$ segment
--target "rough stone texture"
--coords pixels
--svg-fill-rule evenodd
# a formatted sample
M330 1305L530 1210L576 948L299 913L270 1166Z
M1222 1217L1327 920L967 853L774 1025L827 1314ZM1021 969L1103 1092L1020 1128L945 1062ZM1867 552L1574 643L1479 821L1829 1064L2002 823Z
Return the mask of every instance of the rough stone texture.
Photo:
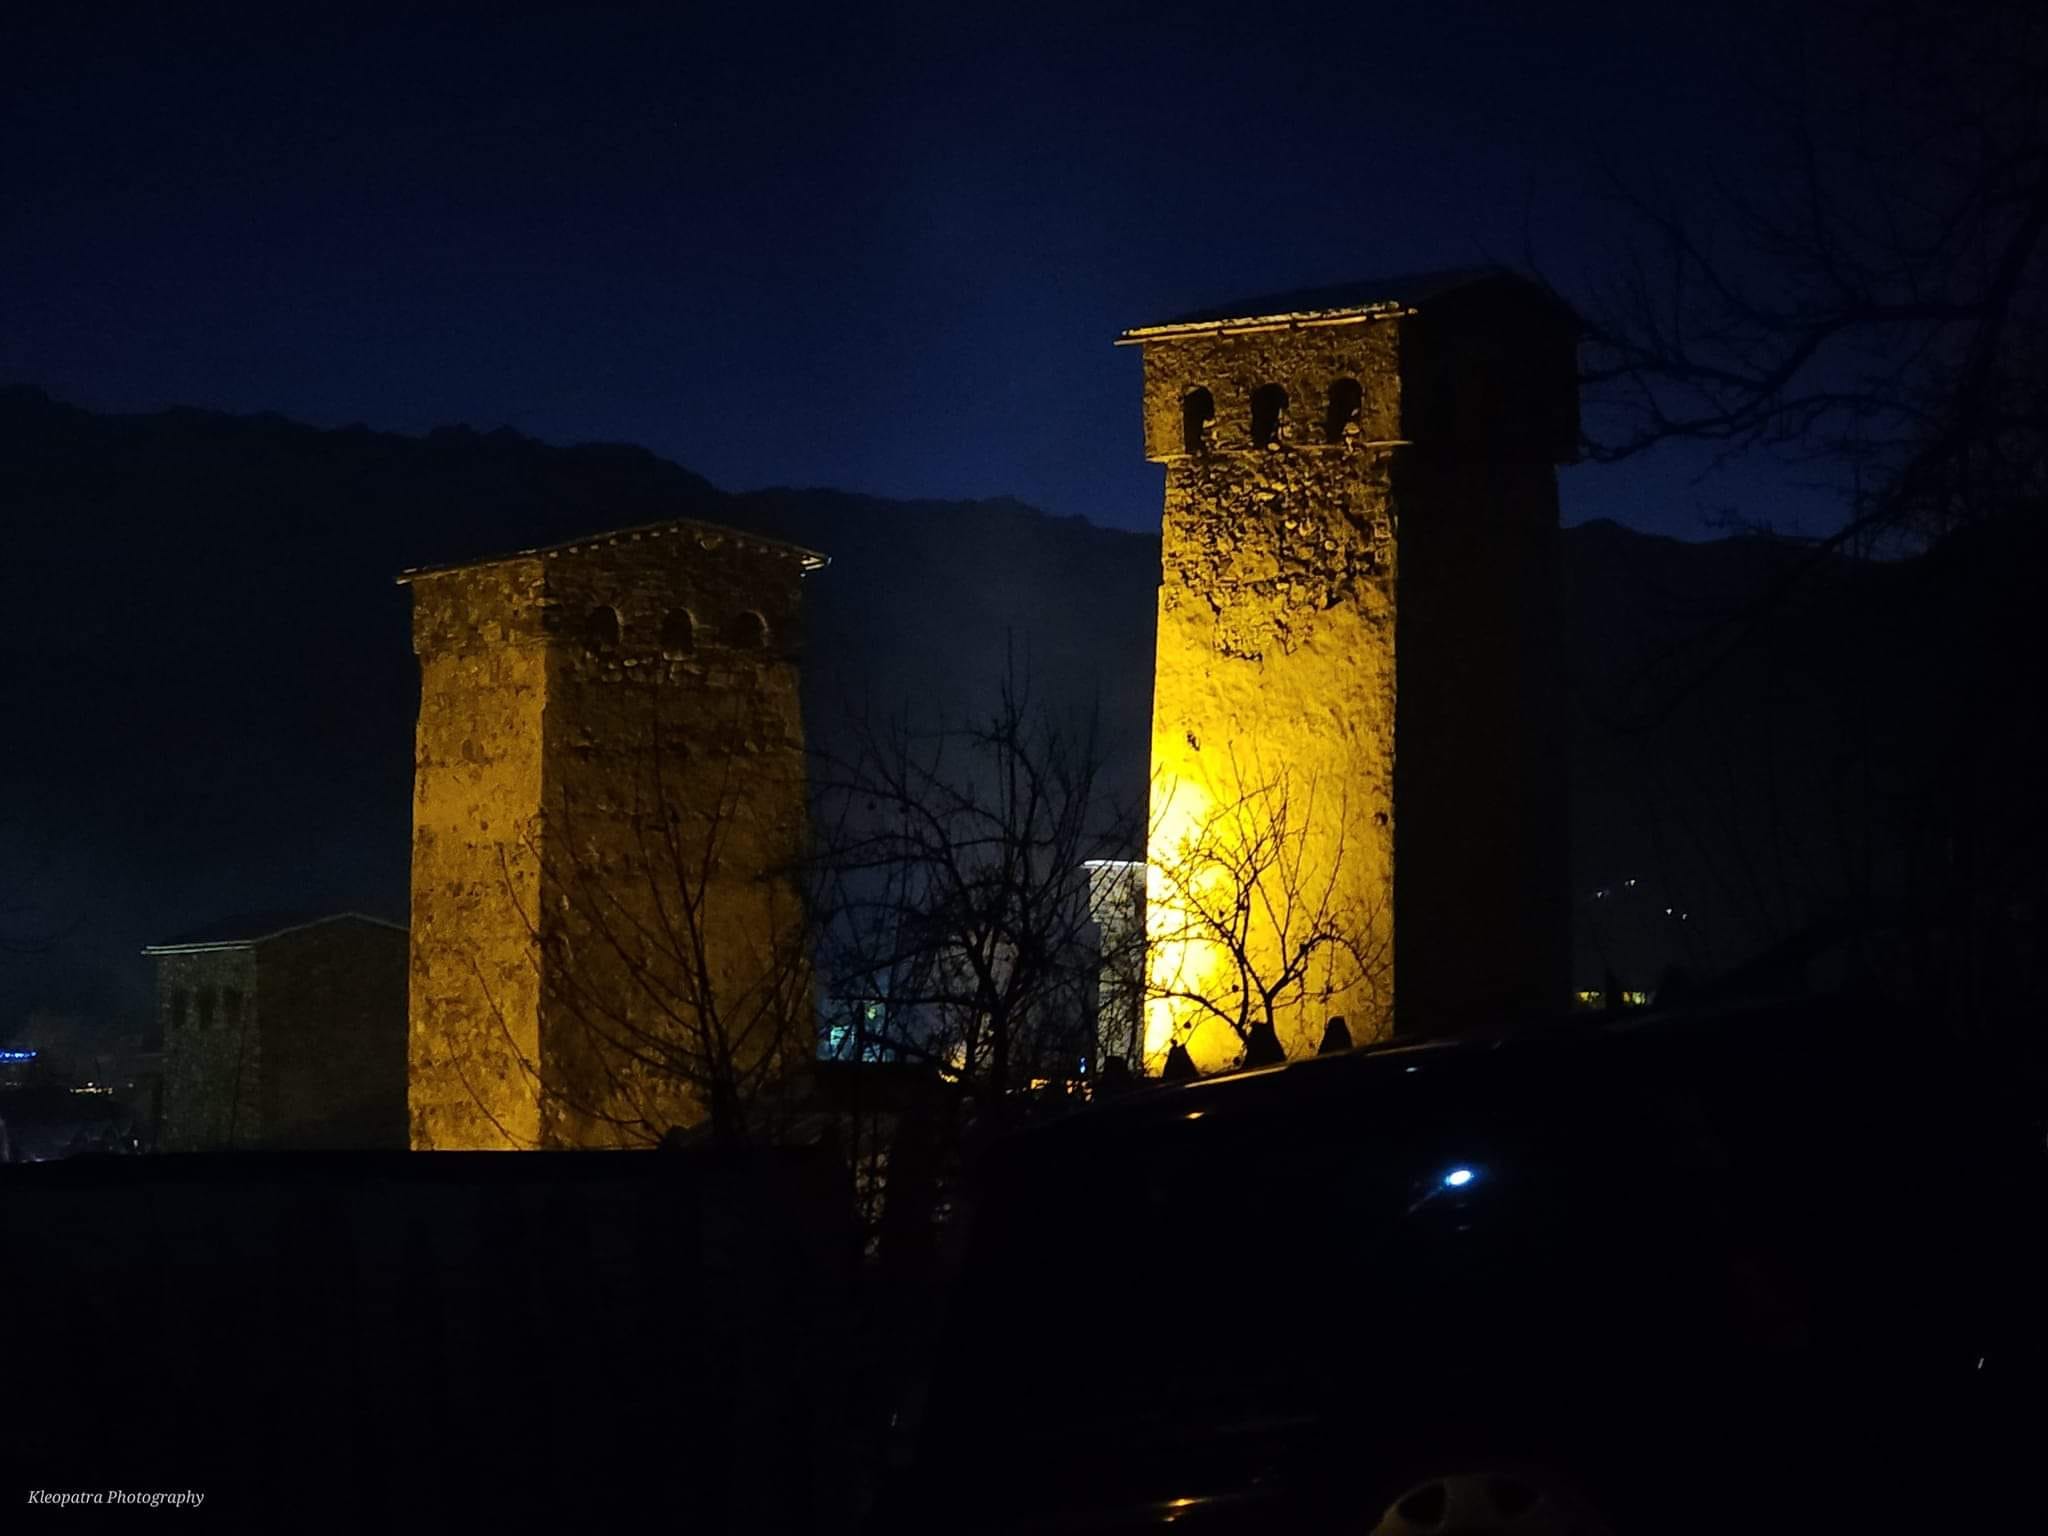
M1570 322L1535 291L1508 280L1485 280L1413 310L1333 324L1143 336L1146 455L1167 466L1154 699L1150 849L1157 914L1161 868L1216 809L1280 782L1298 817L1308 804L1310 877L1333 870L1338 905L1391 927L1393 1018L1350 1018L1353 1036L1445 1028L1469 1012L1562 1000L1568 955L1554 462L1570 456L1577 427ZM1147 1066L1156 1071L1189 1010L1158 1000L1147 1010ZM1198 1067L1225 1066L1239 1048L1229 1029L1209 1022L1187 1041ZM1320 1015L1282 1020L1280 1040L1291 1056L1313 1052L1326 1022ZM1266 445L1254 440L1259 390L1284 387L1288 406ZM1199 444L1188 442L1186 401L1206 389L1215 412Z
M540 901L539 861L533 844L541 803L541 769L548 638L542 629L543 561L533 558L415 581L414 639L422 670L415 767L408 1065L409 1138L413 1147L531 1145L539 1139L539 1103L522 1063L539 1059L538 982L530 933Z
M792 547L701 524L676 523L412 578L422 691L416 756L410 1081L411 1141L416 1148L522 1148L633 1143L664 1126L696 1124L707 1111L668 1072L603 1045L599 1035L665 1028L658 999L593 924L648 935L641 959L662 966L685 890L701 895L709 975L721 998L738 1000L772 977L774 941L788 938L798 892L785 869L804 846L805 781L798 681L800 575L818 559ZM781 1038L749 1042L750 1053L784 1049ZM716 859L698 870L715 823Z
M157 952L159 1021L163 1031L164 1097L160 1146L169 1152L237 1148L392 1148L404 1146L406 937L402 928L347 914L273 934L194 950Z
M319 923L278 935L256 946L261 1054L261 1110L265 1145L280 1148L399 1149L406 1145L406 1015L407 933L397 926L353 920Z
M164 1097L160 1144L164 1151L192 1151L261 1144L260 1083L260 1039L253 1023L256 1000L255 950L246 947L157 956L157 1006L164 1039Z

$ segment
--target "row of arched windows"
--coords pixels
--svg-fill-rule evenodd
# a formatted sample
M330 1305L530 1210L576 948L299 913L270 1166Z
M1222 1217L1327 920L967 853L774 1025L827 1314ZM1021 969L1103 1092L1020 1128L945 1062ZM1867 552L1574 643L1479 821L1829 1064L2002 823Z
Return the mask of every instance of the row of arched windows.
M1250 396L1250 441L1255 448L1268 448L1281 441L1290 405L1288 391L1281 384L1269 383L1254 389ZM1362 389L1355 377L1334 379L1327 392L1321 441L1340 445L1350 424L1358 419L1362 404ZM1206 453L1211 445L1211 431L1216 415L1213 395L1207 388L1197 387L1183 397L1184 451L1192 456Z
M659 626L658 642L661 652L671 660L687 656L697 649L699 633L696 621L687 608L668 609ZM623 640L622 622L616 608L602 604L592 607L585 616L582 635L586 649L595 654L617 652ZM736 650L762 650L768 645L768 629L764 616L752 610L732 614L717 631L716 641Z
M173 1031L183 1031L189 1017L196 1018L196 1027L204 1032L213 1026L216 1014L216 999L227 1028L238 1028L241 1022L243 995L239 988L231 987L216 989L208 987L191 994L184 988L174 989L171 996L170 1025Z

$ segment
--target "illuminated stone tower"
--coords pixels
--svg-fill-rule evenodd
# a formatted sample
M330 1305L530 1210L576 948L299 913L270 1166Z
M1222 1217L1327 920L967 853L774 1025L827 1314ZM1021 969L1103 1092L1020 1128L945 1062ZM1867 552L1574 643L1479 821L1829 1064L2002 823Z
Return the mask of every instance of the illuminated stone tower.
M797 900L789 867L803 846L806 806L798 673L800 579L825 559L782 543L695 522L672 522L450 567L408 571L421 676L414 796L408 1103L414 1149L629 1145L661 1127L697 1123L708 1108L631 1047L661 1037L691 981L666 960L700 941L706 961L696 975L728 1004L785 981L774 940ZM755 1031L737 1045L746 1060L811 1043Z
M1331 952L1283 1000L1275 1030L1289 1056L1313 1052L1331 1015L1345 1016L1354 1039L1455 1029L1505 1010L1560 1005L1569 979L1564 743L1555 464L1572 458L1578 433L1573 321L1537 288L1504 274L1480 272L1407 279L1251 301L1126 333L1120 343L1143 347L1146 456L1166 466L1153 722L1147 917L1154 943L1145 1053L1154 1072L1176 1041L1207 1071L1239 1055L1238 1033L1190 1000L1282 973L1321 921L1363 941L1362 983L1326 996ZM1187 889L1226 915L1238 857L1250 868L1240 957L1188 919Z

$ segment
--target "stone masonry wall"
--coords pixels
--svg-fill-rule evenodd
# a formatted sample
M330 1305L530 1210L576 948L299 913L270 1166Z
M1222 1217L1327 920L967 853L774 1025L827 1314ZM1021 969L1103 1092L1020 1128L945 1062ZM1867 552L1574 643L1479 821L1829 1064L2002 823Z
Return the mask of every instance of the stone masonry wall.
M1396 498L1403 510L1397 728L1396 963L1402 982L1400 1029L1418 1035L1450 1033L1509 1014L1557 1009L1569 988L1570 915L1560 561L1554 473L1548 463L1447 457L1410 451L1396 473Z
M157 955L157 1007L163 1035L164 1093L160 1145L164 1151L201 1151L260 1145L264 1129L260 1098L262 1056L258 1023L258 979L253 950L244 948Z
M414 641L423 670L414 777L408 1099L411 1143L415 1148L521 1148L540 1143L536 1073L539 1056L538 987L532 926L539 920L539 839L546 671L542 561L523 559L421 577L414 582Z
M551 1076L544 1129L550 1145L631 1145L706 1119L710 1107L678 1080L701 1071L699 1031L716 1018L745 1064L804 1050L811 1042L789 1026L808 1016L797 884L791 871L806 837L804 742L798 694L800 566L792 556L757 543L694 528L604 548L601 558L564 560L550 570L550 595L563 630L549 672L546 813L554 852L546 868L546 954L559 982L542 996L542 1038ZM587 616L603 607L618 615L618 641L593 641ZM708 982L713 1005L703 1010L692 999Z
M1147 456L1167 466L1154 704L1150 919L1155 940L1175 926L1160 873L1204 818L1281 783L1303 838L1294 887L1328 888L1332 909L1382 945L1372 987L1348 997L1304 1003L1277 1030L1290 1056L1314 1050L1328 1014L1344 1014L1354 1039L1455 1029L1505 1010L1562 1006L1569 952L1555 463L1576 447L1576 381L1570 318L1524 284L1487 280L1409 313L1339 324L1155 337L1145 343L1144 421ZM1203 1071L1228 1066L1241 1050L1235 1034L1194 1009L1157 997L1147 1006L1147 1065L1157 1072L1169 1043L1180 1039ZM1154 942L1153 990L1174 986L1217 958ZM1280 937L1263 898L1251 930L1269 975ZM1214 416L1191 444L1188 400L1202 390ZM1273 427L1274 386L1285 391L1286 409Z
M1200 827L1276 789L1302 836L1304 902L1335 876L1332 905L1363 931L1381 934L1391 921L1396 526L1388 492L1389 455L1398 417L1394 332L1388 325L1353 326L1154 343L1145 349L1145 412L1148 455L1167 463L1153 724L1151 852L1156 919L1161 866ZM1240 1048L1231 1030L1187 1008L1155 1000L1148 1010L1146 1062L1154 1072L1177 1034L1204 1071L1228 1065ZM1324 1009L1301 1009L1278 1023L1281 1042L1292 1055L1314 1050L1329 1012L1346 1013L1361 1038L1381 1027L1371 996L1359 995ZM1287 391L1288 407L1269 447L1252 442L1253 391L1277 383ZM1204 454L1185 452L1183 399L1197 388L1209 390L1215 411ZM1197 973L1216 959L1167 948L1154 962L1156 985L1186 984L1157 972L1162 964ZM1331 422L1330 399L1339 380L1356 381L1361 405L1351 419ZM1273 973L1278 935L1265 933L1263 970Z
M766 955L794 914L794 883L762 875L787 865L802 847L805 823L803 743L797 697L800 555L698 525L678 524L416 579L415 637L423 667L416 781L410 1099L415 1147L600 1145L638 1142L706 1114L656 1052L619 1050L618 1040L678 1029L680 979L664 963L701 936L717 997L739 1002L770 968ZM701 896L701 921L679 927L684 892ZM698 862L716 825L716 859L702 872Z
M401 928L344 918L281 934L257 946L257 967L262 997L262 1107L265 1146L286 1148L403 1149L407 1143L407 991L408 935Z

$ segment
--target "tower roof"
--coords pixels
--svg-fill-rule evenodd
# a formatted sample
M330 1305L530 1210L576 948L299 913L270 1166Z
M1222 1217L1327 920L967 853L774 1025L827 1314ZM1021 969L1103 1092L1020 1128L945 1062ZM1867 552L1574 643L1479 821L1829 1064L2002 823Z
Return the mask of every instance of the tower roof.
M281 911L238 914L143 948L144 955L160 955L215 950L248 948L291 933L334 922L356 922L404 933L406 926L377 916L353 911L323 914Z
M1165 321L1132 328L1117 338L1120 346L1190 334L1279 329L1353 323L1410 314L1447 295L1487 284L1511 284L1553 300L1537 285L1502 267L1484 267L1419 273L1253 297L1184 314Z
M694 534L726 539L797 559L805 573L821 569L829 563L829 557L804 547L726 526L692 519L674 519L582 536L553 544L515 550L496 555L405 569L396 580L403 586L420 577L461 570L480 568L515 560L571 554L595 548L669 536Z

